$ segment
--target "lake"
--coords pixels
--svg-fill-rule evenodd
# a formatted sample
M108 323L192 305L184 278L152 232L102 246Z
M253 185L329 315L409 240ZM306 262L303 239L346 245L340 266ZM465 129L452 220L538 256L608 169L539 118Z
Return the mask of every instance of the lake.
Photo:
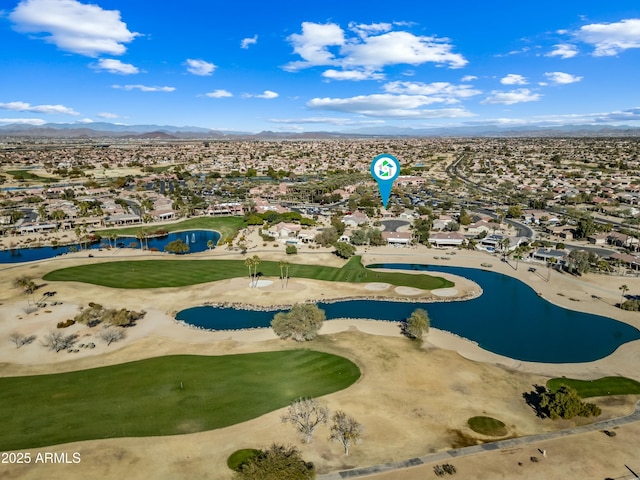
M482 287L484 294L475 299L464 301L428 303L369 300L353 300L318 304L326 313L327 319L344 318L365 318L398 322L405 320L415 308L425 308L433 326L476 342L483 349L518 360L551 363L575 363L593 361L609 355L624 343L640 339L640 331L632 326L606 317L564 309L553 304L538 296L535 291L521 281L496 272L459 267L433 266L411 264L380 264L367 267L428 271L434 273L440 271L471 279ZM208 306L199 306L180 311L175 318L188 324L207 329L217 330L268 327L276 311L265 312Z
M179 232L173 232L165 236L148 239L148 247L162 252L169 242L180 239L189 245L189 253L195 253L205 251L209 249L207 245L208 241L212 240L215 246L220 238L220 233L210 230L190 230ZM81 249L78 244L70 245L54 247L50 246L42 247L20 248L0 251L0 263L20 263L51 258ZM129 248L140 249L140 243L135 237L117 237L116 242L119 248ZM89 254L98 255L94 250L109 248L109 243L107 239L102 240L89 246ZM147 242L143 241L146 248Z

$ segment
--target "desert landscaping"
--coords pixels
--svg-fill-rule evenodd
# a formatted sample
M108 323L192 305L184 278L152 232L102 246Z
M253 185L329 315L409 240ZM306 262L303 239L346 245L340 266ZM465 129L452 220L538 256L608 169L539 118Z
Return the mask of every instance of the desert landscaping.
M626 344L604 359L584 364L546 364L516 361L490 353L457 336L432 328L421 348L402 336L398 325L392 322L345 319L325 322L319 337L303 347L341 355L357 363L363 375L355 385L320 399L331 409L345 409L365 427L364 440L345 457L338 445L329 442L327 432L320 429L310 444L302 444L294 429L280 422L281 410L223 429L165 437L92 440L31 450L34 456L39 452L81 452L80 464L56 465L16 465L0 467L4 478L79 478L84 477L171 478L188 470L192 478L231 478L232 472L225 466L228 455L239 448L265 447L274 441L296 445L321 474L412 458L494 439L476 434L465 425L468 418L478 414L498 418L508 426L507 438L556 430L588 422L538 419L521 395L551 377L564 376L588 379L617 374L637 379L637 342ZM58 323L74 315L78 308L99 297L103 305L147 311L145 317L128 330L125 340L109 345L96 340L94 349L82 349L77 353L51 352L34 343L18 349L7 340L0 345L0 371L3 377L72 371L173 354L222 355L297 348L299 343L278 339L271 329L260 329L210 332L187 327L173 320L178 309L206 303L239 303L238 298L256 306L279 305L301 301L379 295L408 299L450 300L481 294L479 286L462 278L443 274L456 285L439 295L391 288L383 284L349 284L292 278L285 292L277 279L261 288L250 288L248 277L180 288L124 290L70 282L54 282L45 288L55 291L59 304L25 314L26 298L10 284L14 277L26 272L37 279L51 270L89 261L110 261L77 253L55 260L3 268L0 333L3 339L18 328L22 333L42 337ZM538 445L456 459L455 466L459 474L473 472L474 478L562 478L580 471L596 478L624 474L624 460L637 445L638 425L621 426L615 439L596 432L548 442L549 457L541 457ZM591 275L575 279L553 271L548 282L524 268L516 269L496 261L491 268L524 281L544 297L563 306L612 317L637 326L634 312L625 312L615 307L618 287L607 282L608 277ZM362 260L365 264L387 261L438 264L428 249L398 252L385 247L371 250ZM604 413L597 420L630 414L638 396L596 398ZM435 478L432 464L370 477L402 479ZM451 260L457 265L480 268L488 255L462 251ZM329 253L306 256L305 260L335 265L341 261ZM590 452L581 463L563 462L576 449ZM73 325L81 339L91 335L90 327ZM221 250L194 255L209 258L228 254ZM261 257L278 259L277 252L263 252ZM561 284L563 296L555 295ZM537 454L539 462L529 460Z

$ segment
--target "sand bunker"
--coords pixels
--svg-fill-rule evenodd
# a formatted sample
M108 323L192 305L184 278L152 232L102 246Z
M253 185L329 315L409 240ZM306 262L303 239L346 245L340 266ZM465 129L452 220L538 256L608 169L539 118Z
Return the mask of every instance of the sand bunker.
M424 290L412 287L400 286L395 288L395 292L399 294L404 295L411 296L420 295L424 293Z
M378 291L388 289L390 285L391 284L379 282L371 282L373 283L368 283L365 287L366 290Z
M455 296L458 294L458 290L454 288L440 288L442 289L438 289L432 290L432 294L433 294L440 297L450 297Z

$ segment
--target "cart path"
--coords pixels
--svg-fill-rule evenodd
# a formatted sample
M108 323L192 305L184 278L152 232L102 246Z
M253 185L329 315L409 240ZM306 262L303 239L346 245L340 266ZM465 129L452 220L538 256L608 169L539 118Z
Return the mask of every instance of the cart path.
M338 480L362 477L441 461L449 462L456 458L473 455L485 452L511 448L525 445L529 445L550 440L596 431L610 429L618 426L640 421L640 399L636 404L633 412L626 416L597 422L587 425L557 431L498 441L431 454L406 460L335 472L317 476L317 480Z

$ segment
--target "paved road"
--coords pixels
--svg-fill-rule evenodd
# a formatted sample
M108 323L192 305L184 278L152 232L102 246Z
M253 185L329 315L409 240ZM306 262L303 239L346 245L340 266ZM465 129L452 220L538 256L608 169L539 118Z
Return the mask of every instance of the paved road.
M400 461L319 475L318 480L339 480L351 478L357 478L420 465L443 461L448 463L457 458L492 451L537 443L554 439L567 437L600 430L610 430L617 426L640 421L640 401L638 401L633 412L627 416L598 422L588 425L557 431L487 443L479 445L461 448Z
M384 220L380 223L385 226L385 231L392 232L396 232L399 227L410 224L410 222L405 220Z

